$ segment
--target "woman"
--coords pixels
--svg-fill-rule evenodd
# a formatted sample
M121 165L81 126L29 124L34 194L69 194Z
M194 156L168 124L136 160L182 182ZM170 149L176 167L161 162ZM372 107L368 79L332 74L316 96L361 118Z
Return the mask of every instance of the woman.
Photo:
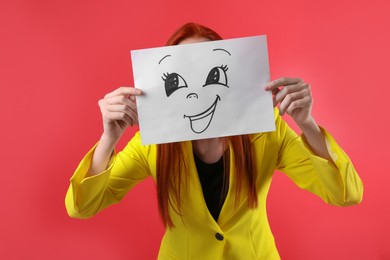
M311 92L308 84L298 78L281 78L266 84L265 89L273 93L274 106L279 105L279 110L275 108L276 131L272 132L230 137L207 139L176 143L142 146L138 132L120 153L116 154L114 148L127 127L138 124L135 97L143 94L138 88L122 87L106 95L99 103L103 119L104 131L98 144L85 156L71 179L71 184L66 196L66 206L70 217L85 218L93 216L111 204L119 202L132 187L148 176L152 176L157 183L157 190L159 210L163 223L167 228L160 248L159 259L280 259L268 222L266 212L266 199L275 168L285 173L300 187L314 193L330 204L342 206L357 204L362 200L363 185L350 160L328 132L317 125L311 114L312 104ZM185 44L222 39L217 33L201 25L190 23L177 30L168 41L167 45ZM299 138L279 116L286 113L290 115L304 133Z

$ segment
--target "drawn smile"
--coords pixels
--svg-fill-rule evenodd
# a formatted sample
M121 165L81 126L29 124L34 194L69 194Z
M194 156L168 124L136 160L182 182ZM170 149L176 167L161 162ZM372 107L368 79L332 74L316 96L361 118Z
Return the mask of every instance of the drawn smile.
M199 134L205 131L209 126L212 120L217 104L221 99L218 95L217 95L215 100L211 106L203 112L196 115L189 116L185 115L184 114L184 118L189 118L192 131L198 134Z

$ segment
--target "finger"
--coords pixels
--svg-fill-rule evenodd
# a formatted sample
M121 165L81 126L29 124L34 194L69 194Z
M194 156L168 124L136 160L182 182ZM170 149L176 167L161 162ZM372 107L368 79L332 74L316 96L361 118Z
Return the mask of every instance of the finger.
M106 107L107 112L123 112L127 114L133 121L138 121L138 116L136 112L131 109L126 105L110 105Z
M127 95L126 97L133 101L134 102L136 102L136 97L138 96L142 96L143 94L143 92L140 93L142 94L137 95L139 94L135 95ZM140 89L139 91L141 91Z
M138 116L137 111L136 104L123 96L117 96L112 98L104 99L99 101L99 105L102 112L102 114L110 112L126 112L132 119L132 120L137 122L138 124Z
M129 126L133 126L134 124L134 120L131 118L127 116L125 116L123 120L117 120L117 121L120 125L121 123L126 125Z
M112 105L108 105L106 108L107 111L112 112L123 112L130 111L130 109L127 105L121 104L116 104Z
M279 108L280 114L282 115L288 110L290 105L294 102L298 100L304 99L306 97L311 95L308 95L306 90L302 90L302 91L290 93L288 94L281 100Z
M304 97L304 98L293 101L289 106L286 111L289 115L293 115L293 114L296 109L303 108L309 105L311 101L311 97L307 96Z
M139 125L138 117L137 113L135 118L133 118L133 121L134 125Z
M101 109L103 116L104 117L110 121L113 121L118 120L116 117L110 117L111 114L109 113L124 113L128 115L132 120L133 121L137 121L138 123L138 115L136 109L135 111L126 105L122 104L115 104L113 105L109 105L101 106L100 110ZM120 118L118 119L121 120Z
M142 91L139 89L131 87L121 87L111 92L106 95L105 94L105 98L108 98L116 96L125 95L133 95L137 96L142 95Z
M275 95L281 90L279 88L275 88L273 89L272 90L272 94Z
M133 124L133 121L129 115L128 115L124 112L108 112L103 114L103 118L105 122L112 122L119 121L123 121L131 125Z
M108 105L126 105L130 107L131 109L135 110L136 108L136 103L130 99L122 95L118 96L115 96L107 98L105 98L102 102L107 104Z
M272 90L273 98L273 107L276 107L278 103L275 98L275 95L281 90L277 88L276 88Z
M299 84L290 85L286 86L279 91L278 92L275 96L275 98L276 102L280 102L288 95L293 93L302 91L302 90L306 89L304 93L309 94L310 94L310 89L308 84L306 83L297 83Z
M283 77L276 80L269 82L265 87L266 90L271 90L282 86L286 86L296 84L304 81L301 80L303 79L297 78L291 78Z
M129 116L127 113L123 112L108 112L105 117L109 120L108 121L114 122L121 123L121 122L127 124L128 126L132 126L136 124L138 124L138 117L137 115L133 116Z

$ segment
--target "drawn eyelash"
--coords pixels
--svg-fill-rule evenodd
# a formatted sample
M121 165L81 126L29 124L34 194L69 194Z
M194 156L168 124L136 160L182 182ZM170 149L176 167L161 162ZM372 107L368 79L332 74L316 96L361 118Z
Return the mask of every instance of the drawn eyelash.
M228 78L226 73L228 69L228 66L226 65L220 65L222 66L213 67L209 72L207 76L205 84L204 83L203 87L211 85L222 85L226 87L230 87L228 85Z
M163 73L163 77L162 75L161 77L163 81L166 81L168 77L170 74L171 73L166 72L168 73Z
M186 82L184 78L180 75L178 73L172 72L174 73L170 73L166 72L168 73L163 73L163 75L161 77L164 82L164 84L166 92L167 97L168 97L178 89L188 87Z

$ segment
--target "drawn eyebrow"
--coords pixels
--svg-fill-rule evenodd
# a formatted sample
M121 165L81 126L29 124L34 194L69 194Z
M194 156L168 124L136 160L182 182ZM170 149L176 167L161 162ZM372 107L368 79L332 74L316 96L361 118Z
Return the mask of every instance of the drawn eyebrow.
M213 49L213 51L219 51L217 50L223 51L229 54L229 56L231 56L230 52L227 51L227 50L220 48L215 48L217 49Z
M170 57L171 57L171 55L167 55L163 57L158 63L159 65L165 58Z

